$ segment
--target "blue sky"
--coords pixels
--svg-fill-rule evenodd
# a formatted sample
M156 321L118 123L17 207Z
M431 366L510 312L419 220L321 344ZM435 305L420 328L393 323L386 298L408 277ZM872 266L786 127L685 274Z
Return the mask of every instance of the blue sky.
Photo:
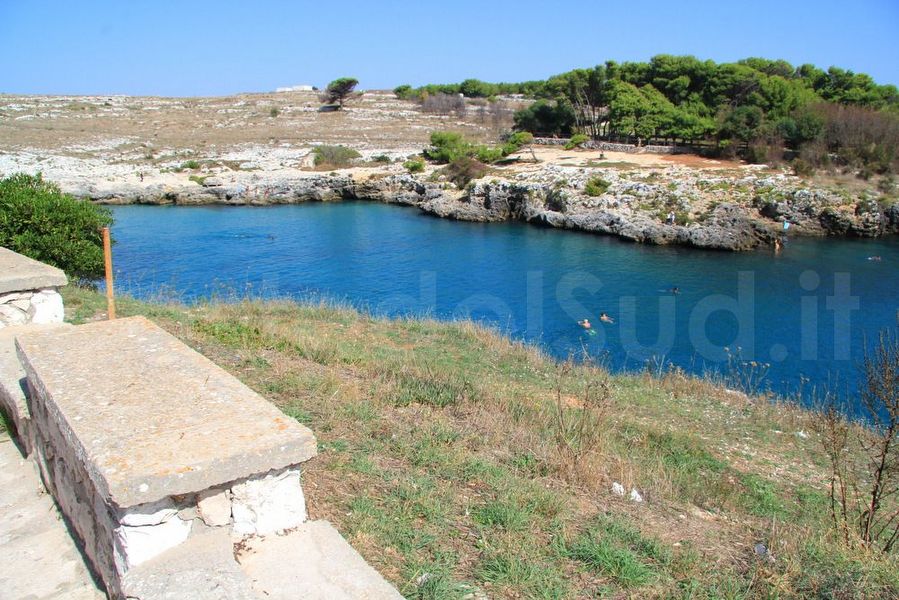
M338 76L356 76L364 89L391 88L403 83L455 82L471 76L493 82L539 79L577 67L591 66L606 60L645 60L658 53L689 54L721 62L752 56L786 59L795 64L810 62L824 68L833 65L871 74L878 82L899 84L899 0L819 1L691 2L687 0L613 2L565 0L456 0L425 2L329 0L307 1L154 0L78 1L0 0L0 93L212 95L271 90L279 86L306 83L321 86Z

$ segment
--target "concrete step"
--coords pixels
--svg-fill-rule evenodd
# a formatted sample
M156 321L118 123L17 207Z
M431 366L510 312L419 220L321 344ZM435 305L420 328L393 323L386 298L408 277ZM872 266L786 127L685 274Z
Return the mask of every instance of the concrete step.
M123 590L128 600L259 600L235 561L230 535L224 529L216 528L192 537L186 542L159 556L128 571L123 581Z
M104 600L106 596L97 586L88 571L85 562L50 496L44 491L32 462L24 459L6 434L0 434L0 472L3 476L0 485L0 556L2 560L0 571L0 600Z
M270 600L402 600L403 596L357 553L328 521L308 521L287 534L254 538L245 541L237 559L259 597Z

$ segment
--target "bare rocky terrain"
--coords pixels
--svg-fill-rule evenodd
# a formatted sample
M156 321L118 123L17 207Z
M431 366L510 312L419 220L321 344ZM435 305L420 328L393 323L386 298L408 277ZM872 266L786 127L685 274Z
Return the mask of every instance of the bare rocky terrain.
M343 111L322 112L315 92L252 94L214 98L0 96L0 175L39 172L69 193L103 203L198 204L261 204L364 199L412 205L437 216L476 221L522 220L546 225L615 235L638 242L742 250L773 244L784 220L792 222L791 234L874 237L899 231L899 207L895 195L849 177L807 180L793 176L784 169L706 159L695 156L564 149L558 146L539 146L521 151L510 164L492 167L484 177L460 190L446 180L439 166L428 165L424 173L410 175L401 163L423 151L433 130L458 130L473 140L493 144L511 125L511 114L521 101L504 100L494 104L469 99L465 116L423 113L415 103L397 99L392 93L372 91L352 100ZM362 154L350 168L325 171L313 164L312 148L319 144L346 145ZM599 196L588 196L584 189L589 179L600 180L605 190ZM665 223L669 212L677 215L676 225Z

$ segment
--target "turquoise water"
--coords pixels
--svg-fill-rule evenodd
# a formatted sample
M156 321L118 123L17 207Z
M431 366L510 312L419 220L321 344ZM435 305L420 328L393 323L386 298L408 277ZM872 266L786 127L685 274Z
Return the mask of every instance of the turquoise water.
M612 238L510 223L490 224L461 223L429 217L411 209L364 202L270 207L162 207L128 206L114 208L114 258L118 290L153 298L164 289L186 302L216 294L333 298L382 315L428 315L443 319L470 318L489 323L512 336L539 344L558 358L586 352L616 369L673 364L695 373L725 368L728 352L767 365L766 383L779 393L794 393L804 377L812 383L854 387L865 341L884 328L896 328L899 315L899 239L865 240L792 240L778 258L766 251L739 254L630 244ZM576 323L586 317L595 325L591 335ZM606 311L615 323L600 323L598 313Z

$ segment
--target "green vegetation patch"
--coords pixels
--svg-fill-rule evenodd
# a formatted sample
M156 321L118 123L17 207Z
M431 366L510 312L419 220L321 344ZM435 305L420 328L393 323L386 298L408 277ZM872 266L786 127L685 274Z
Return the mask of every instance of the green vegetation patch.
M92 280L102 277L104 272L103 247L101 228L109 226L113 223L112 213L106 208L65 194L54 184L44 181L40 175L15 174L0 180L0 245L21 254L62 269L73 280Z

